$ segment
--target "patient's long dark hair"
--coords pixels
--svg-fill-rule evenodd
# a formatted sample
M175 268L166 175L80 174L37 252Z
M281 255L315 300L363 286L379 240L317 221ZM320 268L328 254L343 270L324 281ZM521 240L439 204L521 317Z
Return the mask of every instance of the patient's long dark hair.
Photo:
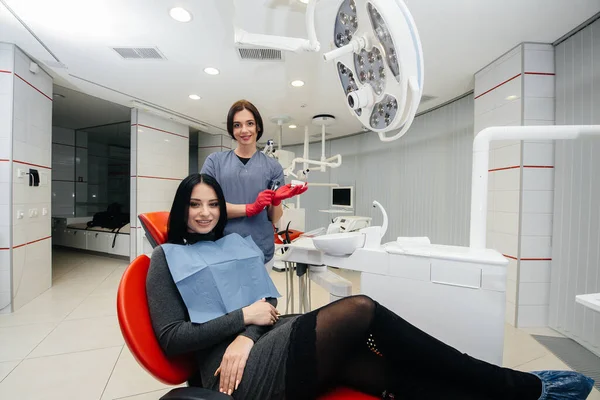
M216 179L206 174L202 174L194 173L185 178L180 184L176 192L170 213L168 224L168 242L176 244L184 244L190 235L187 231L187 226L191 195L194 188L197 184L203 183L213 188L217 196L220 212L220 216L216 226L211 233L206 235L206 240L216 240L223 237L223 233L227 220L226 204L222 190Z

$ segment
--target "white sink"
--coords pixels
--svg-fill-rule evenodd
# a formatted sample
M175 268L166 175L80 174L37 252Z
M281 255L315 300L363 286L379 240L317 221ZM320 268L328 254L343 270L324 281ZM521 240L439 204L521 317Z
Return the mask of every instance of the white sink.
M364 233L358 232L351 232L347 233L338 233L320 236L312 238L315 247L327 254L335 256L343 256L352 254L355 250L364 246L366 237Z

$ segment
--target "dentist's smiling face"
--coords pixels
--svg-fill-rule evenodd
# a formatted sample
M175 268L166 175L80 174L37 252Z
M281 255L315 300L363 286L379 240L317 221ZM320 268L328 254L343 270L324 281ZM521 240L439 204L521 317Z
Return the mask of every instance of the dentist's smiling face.
M243 109L235 114L233 120L233 133L234 137L240 144L245 145L250 145L256 143L257 137L257 124L254 115L249 110Z
M191 195L188 211L188 219L187 224L188 232L193 233L200 233L205 234L211 232L218 223L220 215L220 209L217 195L212 187L203 183L199 183L194 188Z

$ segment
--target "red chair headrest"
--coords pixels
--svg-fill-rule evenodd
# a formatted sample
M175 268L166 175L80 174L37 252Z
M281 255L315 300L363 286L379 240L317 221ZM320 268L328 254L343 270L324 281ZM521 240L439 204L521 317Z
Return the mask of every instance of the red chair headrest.
M169 212L165 211L160 211L154 212L140 214L138 217L145 232L153 248L166 242L168 229Z
M122 278L118 289L117 300L117 308L118 318L122 334L128 347L140 365L161 382L171 385L178 385L187 381L194 372L196 368L193 356L187 355L176 358L167 358L162 350L153 330L147 301L146 286L146 279L150 264L150 259L145 255L140 255L129 265Z

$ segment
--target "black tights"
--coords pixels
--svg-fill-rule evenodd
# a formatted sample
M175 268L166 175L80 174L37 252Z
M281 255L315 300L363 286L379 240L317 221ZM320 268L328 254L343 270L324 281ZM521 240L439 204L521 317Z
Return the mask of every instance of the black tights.
M473 358L456 350L425 333L366 296L353 296L338 301L299 317L292 337L288 365L286 398L309 400L337 385L347 386L379 397L385 392L394 394L395 398L424 400L431 399L493 400L508 399L538 400L541 395L541 381L534 375L499 367Z

